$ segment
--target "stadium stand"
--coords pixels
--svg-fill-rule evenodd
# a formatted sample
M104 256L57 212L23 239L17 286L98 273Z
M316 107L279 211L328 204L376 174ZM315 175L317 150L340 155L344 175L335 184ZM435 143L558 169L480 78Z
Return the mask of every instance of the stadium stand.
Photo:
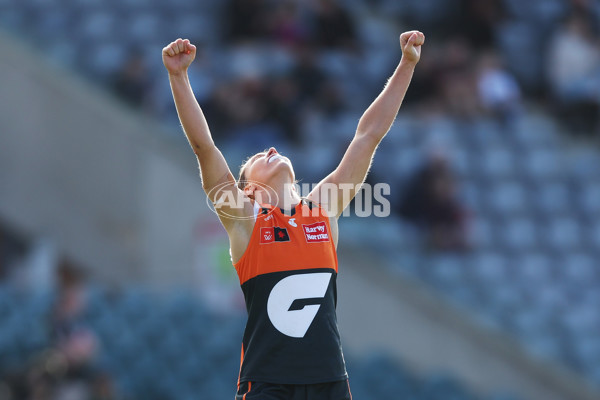
M217 315L189 292L157 294L140 287L128 286L125 291L113 291L97 286L87 288L87 304L78 324L89 327L97 336L99 351L86 372L92 381L107 372L113 377L116 390L120 397L108 397L112 399L223 399L232 397L238 371L239 345L244 323L243 315ZM51 311L57 298L55 293L27 293L6 285L0 285L0 316L4 322L0 342L0 388L17 388L19 379L27 379L14 372L34 370L38 364L45 364L47 379L57 382L69 379L63 369L49 367L53 360L49 354L55 345L50 320ZM446 371L434 371L423 377L416 375L384 351L361 358L348 358L353 395L360 399L395 398L429 400L482 400L485 398L473 394ZM484 400L517 400L513 395L495 393ZM17 389L2 392L8 400L20 398Z

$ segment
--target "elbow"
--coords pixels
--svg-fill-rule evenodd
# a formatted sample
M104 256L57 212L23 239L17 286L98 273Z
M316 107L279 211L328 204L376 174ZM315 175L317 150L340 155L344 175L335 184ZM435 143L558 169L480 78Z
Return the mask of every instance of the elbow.
M199 158L203 158L207 153L207 152L211 151L214 146L211 146L203 145L197 142L190 142L190 144L195 155Z
M199 157L205 152L204 147L199 144L195 142L191 142L190 144L195 155Z
M391 124L386 124L381 121L372 119L366 119L362 118L359 122L356 133L356 137L363 137L375 141L379 143L391 128Z
M364 128L359 127L356 132L356 138L368 142L372 142L376 146L377 146L389 130L389 126L388 128L381 126L372 126L374 127Z
M367 148L371 149L373 151L378 147L384 135L385 134L379 135L373 132L365 131L357 131L354 140L360 143Z

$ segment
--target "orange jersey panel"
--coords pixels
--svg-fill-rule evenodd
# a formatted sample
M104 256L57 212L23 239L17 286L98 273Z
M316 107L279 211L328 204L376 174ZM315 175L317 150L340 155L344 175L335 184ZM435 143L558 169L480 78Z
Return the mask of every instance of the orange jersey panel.
M301 202L294 208L294 212L290 215L284 214L278 207L264 206L258 214L247 249L239 261L234 264L241 284L259 275L276 272L320 268L332 268L337 274L338 268L336 252L329 220L321 208Z

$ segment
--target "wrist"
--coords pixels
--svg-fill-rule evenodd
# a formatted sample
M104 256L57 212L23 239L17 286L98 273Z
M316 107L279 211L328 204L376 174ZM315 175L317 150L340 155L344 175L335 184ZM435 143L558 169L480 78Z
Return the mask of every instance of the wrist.
M168 71L169 78L172 79L185 79L187 76L187 69L184 70L174 72L170 71Z
M406 59L403 55L402 57L399 64L400 67L410 68L414 69L419 60L412 60Z

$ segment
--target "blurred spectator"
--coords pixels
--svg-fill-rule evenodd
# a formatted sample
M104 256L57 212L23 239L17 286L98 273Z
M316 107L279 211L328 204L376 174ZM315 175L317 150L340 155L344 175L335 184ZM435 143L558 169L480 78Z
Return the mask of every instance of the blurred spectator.
M242 147L263 148L275 144L286 143L285 133L276 120L276 116L270 114L272 105L270 87L270 81L260 76L248 75L217 87L207 111L207 118L210 118L211 126L216 126L214 131L219 133L214 136L217 141L226 140L230 143Z
M445 111L454 116L461 118L469 119L476 115L480 112L480 106L477 98L476 83L474 79L473 66L473 50L467 41L460 37L454 37L448 39L446 43L442 48L439 60L440 64L436 72L436 82L438 86L438 96Z
M265 146L272 145L269 140L298 144L302 143L299 128L302 117L308 111L315 111L332 117L345 108L339 88L334 82L330 81L317 62L317 53L315 48L306 42L294 47L295 64L291 68L273 76L265 75L252 68L245 72L239 71L240 76L234 80L217 85L211 96L204 106L205 113L214 128L216 140L253 141L254 145L265 142Z
M597 0L569 0L568 4L569 3L571 14L576 14L588 19L590 26L593 30L594 34L596 35L600 34L600 9L597 5Z
M466 220L467 214L466 210L458 200L456 191L457 183L455 178L446 159L440 154L435 154L417 171L404 188L404 194L397 208L397 213L403 218L421 228L428 244L432 249L440 251L459 251L467 249L468 245L466 238Z
M268 25L269 5L265 0L230 0L223 20L227 23L226 40L231 43L238 43L260 39L264 39L269 31L267 29Z
M194 95L201 106L207 103L215 88L215 77L216 73L214 64L209 56L205 47L202 42L196 42L196 58L188 70L188 75L193 85ZM170 108L172 108L172 98L170 99Z
M319 96L317 99L317 107L318 111L328 117L336 117L342 112L345 106L342 96L341 89L333 80L327 80L324 84L320 91Z
M317 0L314 10L314 40L316 45L323 49L333 49L354 51L358 50L358 45L356 33L356 28L351 16L336 0Z
M477 87L480 101L485 110L504 123L511 123L522 111L522 105L521 92L518 84L514 76L505 69L499 54L491 50L481 55L478 62Z
M425 110L430 110L432 107L432 102L437 94L437 77L441 61L438 56L440 46L435 42L429 44L431 50L422 54L419 64L419 68L415 70L411 85L403 101L404 106L410 104L414 104L421 107ZM393 60L393 64L390 64L390 69L397 65L397 60ZM383 76L381 80L386 79Z
M53 341L56 353L55 358L64 360L66 367L62 390L69 391L73 390L77 391L84 381L91 378L93 365L98 349L98 342L96 336L87 325L84 320L87 302L82 272L68 260L63 260L58 269L58 291L51 317L51 325Z
M270 107L269 114L279 126L281 126L290 143L297 144L301 144L302 139L299 135L299 116L301 112L299 108L299 89L297 83L288 77L284 76L275 79L270 86Z
M137 108L147 107L150 101L151 89L150 76L147 71L145 62L142 54L136 51L132 51L122 67L115 75L112 83L113 91L122 99L131 105Z
M111 378L107 375L97 371L95 362L99 349L97 337L85 322L86 304L86 290L81 269L67 259L62 258L57 269L57 293L49 315L50 340L49 346L24 360L22 364L0 379L0 400L115 400L119 398L113 388Z
M23 240L15 235L3 226L0 223L0 282L12 278L15 268L17 268L18 261L26 254L26 246Z
M466 38L471 46L477 49L482 49L491 47L495 45L495 32L499 24L504 18L504 8L502 0L488 0L484 1L478 0L460 0L459 10L457 13L458 18L453 21L454 25L453 33L462 36Z
M90 400L116 400L118 397L115 391L114 385L111 376L105 373L98 373L94 378L91 385L91 391Z
M233 126L237 126L252 125L264 121L267 117L267 89L265 80L257 76L246 76L235 82L226 99L224 106Z
M308 27L303 19L298 5L292 0L287 0L277 4L270 18L270 36L278 44L288 47L292 47L301 43L307 40L309 33Z
M550 44L548 63L548 77L559 113L570 130L578 134L594 132L598 126L598 115L600 111L600 41L594 36L587 18L581 14L575 13L569 17L557 31Z
M296 53L296 63L291 72L291 77L298 86L299 90L299 100L303 103L309 102L317 97L322 86L327 78L324 72L317 64L317 53L315 48L307 44L297 48Z
M26 395L23 398L30 400L53 400L61 394L56 391L55 387L57 383L56 374L60 368L52 359L48 358L46 359L42 359L40 363L34 366L27 371L25 375L19 383L22 386L16 390L22 395Z

